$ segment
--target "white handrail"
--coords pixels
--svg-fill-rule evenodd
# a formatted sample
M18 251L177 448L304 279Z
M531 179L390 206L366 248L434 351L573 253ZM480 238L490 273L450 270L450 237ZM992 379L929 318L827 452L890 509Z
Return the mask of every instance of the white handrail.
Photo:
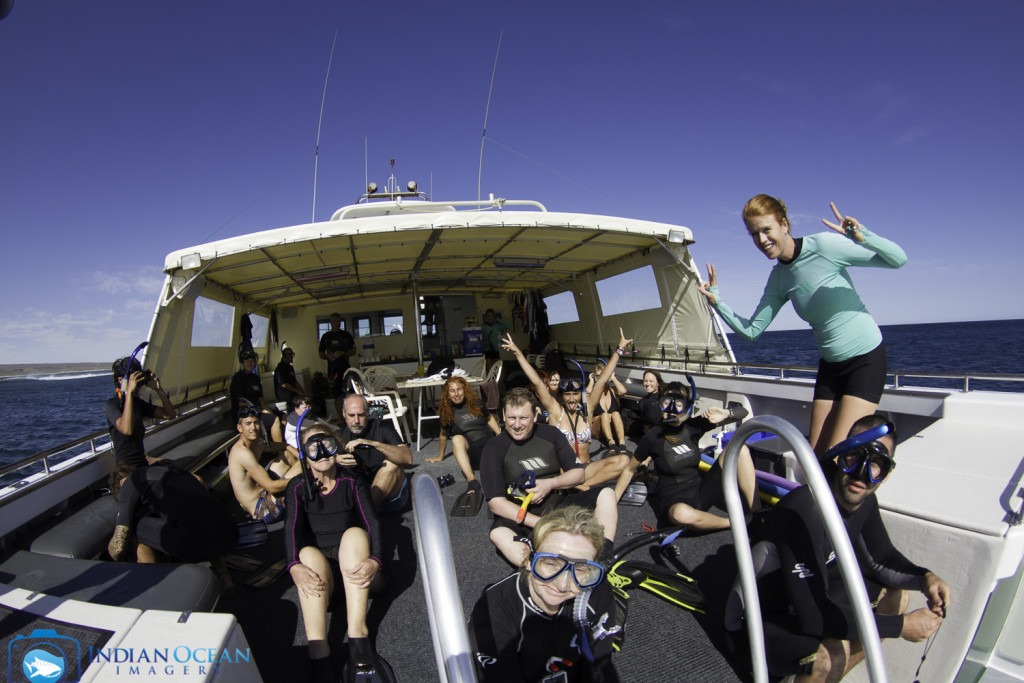
M870 678L873 683L887 683L887 677L876 624L867 595L862 575L829 485L824 476L817 458L804 437L792 424L776 416L760 416L748 420L739 427L722 455L723 486L733 537L746 613L746 621L756 683L768 682L762 619L752 556L738 481L738 458L741 446L757 431L769 431L788 442L799 460L835 551L854 612Z
M473 652L470 645L467 623L463 611L451 549L446 513L438 484L431 475L413 474L412 489L414 508L414 529L420 574L423 584L439 677L441 683L477 683Z

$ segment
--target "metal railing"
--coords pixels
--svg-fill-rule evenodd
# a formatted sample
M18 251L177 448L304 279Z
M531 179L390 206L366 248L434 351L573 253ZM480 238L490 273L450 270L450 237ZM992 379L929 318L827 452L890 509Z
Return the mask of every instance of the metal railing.
M739 426L722 455L723 488L732 531L744 601L746 627L750 643L755 683L768 682L762 618L752 555L738 480L738 461L741 447L755 432L768 431L790 443L804 471L810 489L835 551L856 619L859 637L864 649L870 680L874 683L884 683L888 681L876 624L857 560L829 486L814 453L801 433L789 422L774 416L763 416L750 419Z
M473 683L477 681L474 661L452 556L447 517L439 486L432 476L416 473L411 481L414 507L415 535L420 575L424 585L428 616L440 682Z
M90 460L103 454L110 448L110 438L107 430L98 431L32 455L0 468L0 489L18 485L39 474L39 472L30 472L20 477L13 478L9 481L3 481L11 474L23 471L41 463L44 478L54 473L58 466L70 460L88 456L82 460ZM149 428L146 433L147 437L170 427L180 421L218 402L223 393L218 391L197 398L187 399L176 408L178 415L175 419L162 422ZM90 446L78 452L74 452L86 443Z

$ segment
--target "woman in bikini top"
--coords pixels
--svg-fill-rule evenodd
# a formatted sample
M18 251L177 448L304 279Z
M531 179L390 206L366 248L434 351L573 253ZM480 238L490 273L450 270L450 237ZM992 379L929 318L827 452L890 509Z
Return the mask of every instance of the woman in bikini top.
M535 393L548 414L548 423L557 428L566 436L581 462L587 465L585 487L615 478L628 462L629 455L617 455L590 464L589 448L592 437L590 425L586 415L593 413L604 389L613 373L623 350L632 340L626 339L620 327L620 337L618 349L595 383L593 392L586 395L586 414L581 410L584 382L582 377L562 376L559 383L556 397L508 334L503 338L503 348L513 353L534 389Z

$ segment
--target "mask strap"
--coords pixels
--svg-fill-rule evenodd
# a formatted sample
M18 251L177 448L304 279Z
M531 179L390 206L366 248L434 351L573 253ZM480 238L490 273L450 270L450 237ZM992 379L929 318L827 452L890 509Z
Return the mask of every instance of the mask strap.
M300 416L296 426L295 439L297 448L299 455L300 466L302 470L308 496L311 502L314 498L314 483L312 473L308 465L304 448L301 443L301 427L303 422L310 411L308 407Z

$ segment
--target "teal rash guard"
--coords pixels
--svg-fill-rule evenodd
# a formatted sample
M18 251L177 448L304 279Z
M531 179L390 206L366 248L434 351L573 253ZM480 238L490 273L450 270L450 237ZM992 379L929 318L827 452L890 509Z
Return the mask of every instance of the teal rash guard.
M775 318L787 300L791 300L798 315L812 326L821 357L828 362L840 362L871 351L881 343L882 335L857 293L847 270L848 266L899 268L907 262L906 253L896 244L860 227L865 242L858 243L837 233L820 233L804 237L799 256L788 264L779 262L774 266L761 299L749 320L735 314L722 300L716 287L709 288L716 301L715 308L724 321L741 336L749 341L756 339Z

